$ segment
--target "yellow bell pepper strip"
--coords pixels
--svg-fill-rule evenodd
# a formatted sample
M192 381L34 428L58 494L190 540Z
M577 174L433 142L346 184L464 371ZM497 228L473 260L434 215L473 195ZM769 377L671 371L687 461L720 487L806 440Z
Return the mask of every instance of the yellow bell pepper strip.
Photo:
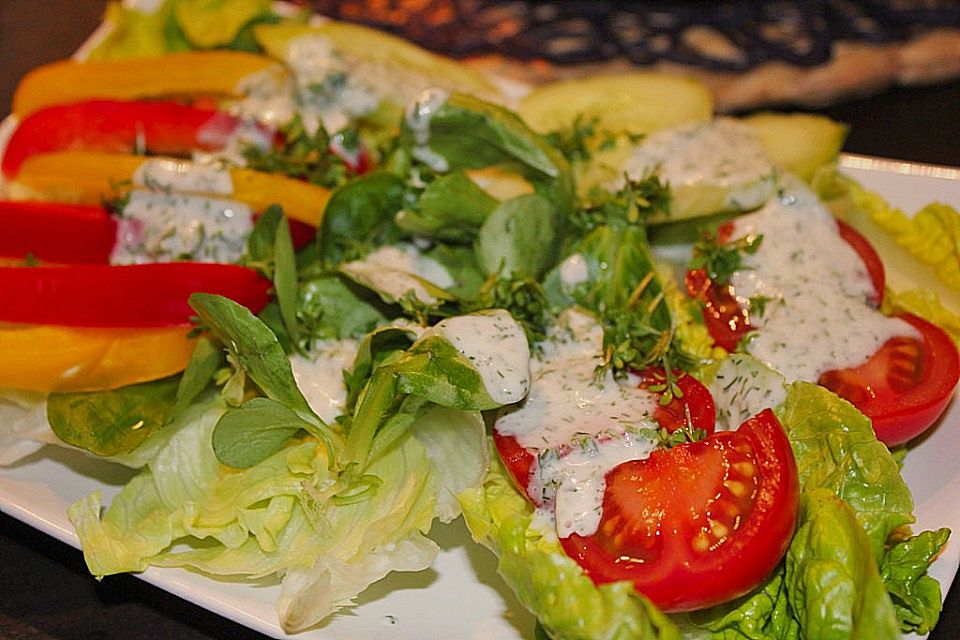
M41 66L28 73L17 86L13 100L12 110L19 118L43 107L98 98L107 99L129 99L178 96L238 96L237 87L243 78L264 70L276 63L268 57L237 51L196 51L172 53L152 58L80 62L72 60L64 60Z
M0 387L41 392L106 390L169 376L186 368L196 341L188 336L192 326L153 328L78 328L47 325L24 325L0 324Z
M88 151L65 151L31 156L24 161L17 176L16 185L25 187L30 197L42 199L87 204L100 204L105 197L117 194L119 188L134 183L139 168L147 162L156 163L160 162L173 163L167 167L183 169L181 175L189 174L189 169L199 166L187 161ZM255 211L262 211L272 204L280 205L288 218L317 227L330 195L329 189L286 177L245 168L232 168L225 170L215 170L207 166L198 169L208 175L215 171L222 171L229 180L229 187L225 189L213 184L185 184L179 181L175 184L160 186L175 191L213 197L228 197L245 203Z

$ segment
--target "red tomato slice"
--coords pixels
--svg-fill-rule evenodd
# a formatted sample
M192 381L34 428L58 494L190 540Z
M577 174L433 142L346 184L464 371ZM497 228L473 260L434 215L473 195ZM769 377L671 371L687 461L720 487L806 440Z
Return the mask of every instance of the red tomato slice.
M689 270L685 277L685 284L689 295L699 301L702 305L704 322L716 345L730 352L735 350L745 335L754 329L749 323L748 311L740 306L728 285L722 286L713 283L704 269Z
M204 292L222 295L246 306L256 313L268 303L270 283L253 269L237 265L183 262L119 266L93 265L27 267L0 267L0 287L5 301L0 307L0 321L19 323L44 324L80 327L157 327L187 324L195 314L187 300L193 292Z
M821 375L818 383L845 398L871 419L877 438L889 446L904 443L923 432L935 422L944 411L957 386L960 375L960 357L952 340L942 329L920 318L909 314L900 314L899 317L914 326L921 334L920 338L896 337L889 340L865 363L857 367L828 371Z
M562 545L597 584L628 580L656 605L668 613L709 607L736 598L759 584L780 561L794 532L798 505L798 477L791 447L774 414L769 408L744 423L737 431L716 433L704 440L653 452L649 458L623 463L607 473L602 518L596 534L586 537L575 534L561 540Z
M688 425L705 431L709 434L713 433L715 426L715 407L712 396L707 388L695 378L685 372L677 371L674 375L683 397L675 396L669 404L657 406L652 416L660 426L671 432ZM494 442L500 456L516 484L537 507L542 504L541 496L532 494L529 490L531 475L534 471L536 457L534 453L520 445L514 436L501 434L494 425L493 434ZM638 388L647 390L664 382L665 376L662 368L648 368L639 374L641 380Z
M885 272L882 261L874 248L866 238L845 222L837 220L839 236L854 249L866 267L875 291L875 295L871 301L876 307L882 303L885 287Z

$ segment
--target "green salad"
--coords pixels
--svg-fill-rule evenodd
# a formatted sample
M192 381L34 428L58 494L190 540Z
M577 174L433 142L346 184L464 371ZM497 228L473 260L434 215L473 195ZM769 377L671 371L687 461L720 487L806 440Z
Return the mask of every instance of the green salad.
M106 13L110 31L88 51L91 65L224 50L262 55L263 66L228 94L201 100L271 136L237 135L226 148L194 154L197 165L282 175L328 193L307 243L298 243L281 201L256 212L234 260L270 281L270 302L256 313L228 297L198 291L189 297L195 345L183 371L151 380L92 390L0 389L0 413L13 428L1 437L8 462L49 438L139 471L108 504L95 492L68 510L93 576L181 566L221 581L280 580L277 619L288 634L311 629L352 606L359 593L391 572L427 570L440 550L430 528L462 516L474 540L496 554L500 576L538 620L538 635L556 640L706 638L718 640L885 638L931 631L941 611L941 587L926 571L947 544L950 530L912 531L914 503L899 466L917 436L935 423L957 386L960 333L960 213L945 205L931 205L910 218L840 173L835 162L847 131L826 118L765 114L739 119L714 117L708 91L690 80L642 74L539 87L516 99L491 78L391 37L260 0L167 0L148 13L113 2ZM180 190L146 181L110 194L121 213L145 190ZM217 256L215 223L208 221L203 240ZM6 176L15 197L27 179ZM169 87L141 97L169 101Z

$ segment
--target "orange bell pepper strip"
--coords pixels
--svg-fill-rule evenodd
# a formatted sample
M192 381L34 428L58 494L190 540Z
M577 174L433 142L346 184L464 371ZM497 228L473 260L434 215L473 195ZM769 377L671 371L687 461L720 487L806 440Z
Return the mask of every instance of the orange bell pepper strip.
M196 341L188 337L191 325L157 328L77 328L46 325L26 325L0 324L0 387L41 392L106 390L165 377L181 371L187 366Z
M17 86L13 99L12 112L21 117L43 107L97 98L112 99L130 99L175 96L238 96L237 87L242 79L277 63L271 59L257 54L234 51L200 51L172 53L152 58L80 62L72 60L63 60L38 67L27 74Z
M117 193L119 187L131 183L138 168L149 159L139 156L89 151L67 151L29 156L22 164L14 184L26 188L31 198L86 204L100 204L106 196ZM187 191L199 195L234 199L245 203L255 211L262 211L272 204L280 205L288 218L317 227L330 196L328 189L299 180L246 168L230 168L229 171L233 192ZM174 160L188 165L188 161Z

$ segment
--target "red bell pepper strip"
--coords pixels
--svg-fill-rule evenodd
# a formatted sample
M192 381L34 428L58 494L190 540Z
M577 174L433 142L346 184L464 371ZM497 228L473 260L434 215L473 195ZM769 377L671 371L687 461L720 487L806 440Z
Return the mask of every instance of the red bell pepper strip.
M187 302L193 292L206 292L225 296L249 308L256 314L268 303L270 283L253 269L236 265L187 262L175 262L119 266L93 265L23 267L0 267L0 287L4 300L0 308L0 321L82 327L160 327L187 324L195 314Z
M3 174L9 178L15 177L25 159L35 154L74 150L100 151L114 153L144 153L189 156L193 150L213 151L222 150L241 124L240 118L213 109L195 107L168 101L137 101L94 100L78 103L50 106L27 115L12 133L0 164ZM260 130L265 140L272 140L275 132L261 125Z
M93 205L80 205L34 201L0 201L0 258L23 260L29 256L44 262L67 264L107 264L116 242L117 220L104 209ZM316 228L296 220L288 220L295 249L300 250L315 240Z
M117 230L116 218L111 217L102 207L38 202L11 201L0 201L0 257L24 259L29 255L41 261L70 264L107 264L115 243Z

